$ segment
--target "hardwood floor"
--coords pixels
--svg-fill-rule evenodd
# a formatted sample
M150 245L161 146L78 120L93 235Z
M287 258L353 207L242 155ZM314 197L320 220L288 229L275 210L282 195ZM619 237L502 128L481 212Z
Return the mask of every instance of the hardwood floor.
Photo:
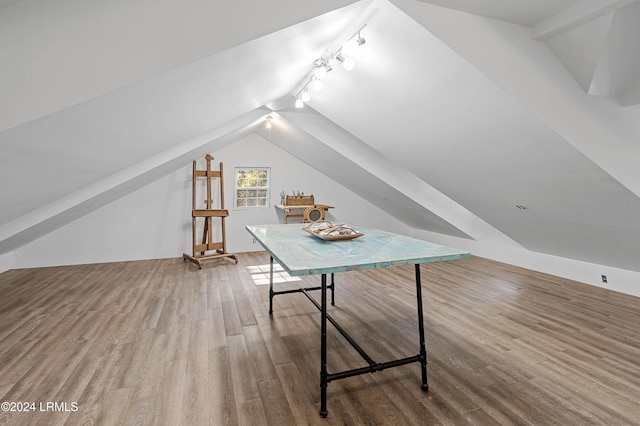
M328 419L319 419L319 312L301 293L275 297L273 318L268 315L268 286L255 284L261 276L249 266L269 264L266 253L245 253L237 266L223 259L198 269L178 259L17 270L0 273L0 402L35 403L30 412L0 411L0 425L57 424L264 425L496 425L640 425L640 299L475 257L465 260L422 265L422 273L430 391L421 391L418 363L333 382L328 386ZM328 310L377 362L418 353L413 266L338 274L336 305ZM363 366L359 355L329 326L329 372ZM301 283L316 285L320 277L304 277ZM300 285L295 281L281 284L281 288Z

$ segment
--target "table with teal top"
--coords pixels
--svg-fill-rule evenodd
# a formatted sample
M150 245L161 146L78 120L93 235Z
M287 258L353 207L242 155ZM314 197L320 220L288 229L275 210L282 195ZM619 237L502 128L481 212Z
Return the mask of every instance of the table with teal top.
M348 225L364 235L355 239L335 241L327 241L309 233L302 229L309 224L279 224L275 225L247 225L246 229L267 252L270 256L269 314L273 314L273 296L297 292L303 293L321 312L320 409L320 416L324 418L327 414L327 385L332 381L416 362L421 363L422 383L422 390L428 390L427 375L427 359L424 330L420 270L420 264L425 263L460 259L471 257L468 252L389 232L353 225ZM419 340L419 354L391 361L377 362L372 359L335 320L327 311L327 289L331 289L331 305L335 303L334 294L335 288L334 273L349 271L391 267L410 264L415 265L415 275ZM360 368L333 373L327 372L327 324L328 320L362 357L368 365ZM274 259L290 276L321 275L321 284L317 287L310 287L279 291L273 290L273 267ZM320 301L316 300L309 292L320 289ZM331 283L327 285L327 273L331 278Z

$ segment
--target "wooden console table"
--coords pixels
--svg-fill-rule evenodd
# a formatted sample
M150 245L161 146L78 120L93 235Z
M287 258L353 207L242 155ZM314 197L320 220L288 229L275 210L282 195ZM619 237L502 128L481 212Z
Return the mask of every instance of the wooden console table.
M295 214L290 213L294 210L305 210L310 207L315 207L327 211L327 210L335 207L331 206L322 204L306 205L285 205L279 204L274 207L285 212L285 223L288 223L288 218L300 218L300 219L304 218L304 214L294 213Z
M303 212L310 207L314 207L326 211L334 207L329 205L321 204L316 204L313 195L308 196L296 197L286 196L285 203L287 204L276 204L276 208L284 211L285 215L285 223L288 223L289 218L296 218L303 219L305 214L297 213L290 213L295 210L302 210Z

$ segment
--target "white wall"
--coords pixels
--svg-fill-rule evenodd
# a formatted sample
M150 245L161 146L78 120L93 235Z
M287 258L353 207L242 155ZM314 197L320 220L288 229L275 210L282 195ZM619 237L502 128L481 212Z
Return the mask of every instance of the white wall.
M12 252L1 255L0 256L0 273L7 270L11 268L13 254Z
M13 252L10 264L10 268L18 268L177 257L191 250L191 163L175 172L147 186L77 220ZM279 192L299 190L315 196L317 201L335 206L327 220L353 222L406 234L411 231L408 227L379 209L256 134L252 134L216 152L212 152L216 168L219 161L224 162L225 180L225 207L231 212L226 222L228 252L240 252L261 250L245 229L245 225L283 222L282 214L273 207L279 200ZM233 210L233 171L237 167L270 167L272 174L271 208L262 210Z
M222 149L214 154L217 160L224 161L226 206L230 212L227 223L228 250L237 252L259 250L259 246L253 243L252 238L245 229L246 224L263 224L284 222L283 213L272 206L280 202L280 192L284 191L289 194L293 191L301 191L308 195L313 194L316 202L336 206L329 213L326 220L348 222L381 228L400 233L408 234L411 230L404 224L335 182L325 175L319 172L254 133L240 143L235 143ZM241 167L262 166L271 167L272 177L271 208L264 210L233 210L233 170L236 166Z
M490 241L484 240L480 242L475 240L465 239L414 229L411 234L414 237L466 250L475 255L533 270L624 293L640 297L640 273L632 271L570 259L531 251L521 247L505 246L503 242L496 240ZM601 275L606 275L607 283L602 283Z
M225 171L225 206L230 212L227 222L227 248L229 252L244 252L261 250L245 229L245 225L283 222L283 214L272 206L279 202L279 192L299 190L315 196L317 201L335 206L327 220L349 222L388 230L468 250L476 255L560 276L626 293L640 296L640 274L633 272L522 250L502 246L500 241L476 241L411 229L386 213L256 134L252 134L211 154L215 157L214 165L222 160ZM18 268L177 257L191 250L191 163L173 173L13 252L0 256L0 271ZM262 210L233 210L233 171L237 167L270 167L272 174L271 208ZM608 284L603 286L599 281L601 273L608 276Z
M12 268L78 264L171 257L178 255L190 233L184 212L190 210L190 168L185 167L95 211L14 251Z

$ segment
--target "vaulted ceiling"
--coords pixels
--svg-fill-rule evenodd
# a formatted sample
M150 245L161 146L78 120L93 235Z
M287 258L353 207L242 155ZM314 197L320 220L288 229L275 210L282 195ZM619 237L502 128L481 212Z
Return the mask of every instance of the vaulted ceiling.
M264 116L276 117L269 140L414 228L466 238L495 240L534 251L638 271L637 248L640 244L640 108L640 2L625 0L430 0L381 0L306 2L279 0L228 5L204 0L113 2L69 0L62 2L0 0L0 94L0 254L13 250L180 167L200 153L230 144L253 132L265 135ZM351 54L357 65L349 72L334 61L320 92L313 92L303 109L292 104L320 57L327 58L358 30L367 42Z

